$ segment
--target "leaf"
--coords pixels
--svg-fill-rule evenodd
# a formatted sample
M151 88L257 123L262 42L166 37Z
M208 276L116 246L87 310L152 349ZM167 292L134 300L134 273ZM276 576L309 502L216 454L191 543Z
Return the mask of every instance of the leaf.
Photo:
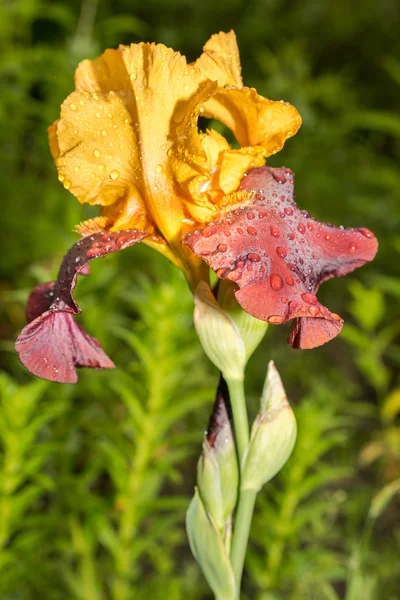
M384 511L392 499L396 494L400 492L400 477L385 486L375 495L372 501L371 506L369 512L369 516L373 519L378 518Z

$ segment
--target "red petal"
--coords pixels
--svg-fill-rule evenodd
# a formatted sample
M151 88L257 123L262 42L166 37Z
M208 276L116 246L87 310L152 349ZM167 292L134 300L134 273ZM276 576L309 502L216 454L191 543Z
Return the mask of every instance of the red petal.
M184 241L196 255L202 257L219 276L236 282L240 289L236 293L237 300L245 310L257 318L277 325L294 318L301 318L301 323L295 324L289 340L294 347L311 348L325 343L340 332L342 325L340 317L331 313L316 300L315 294L322 282L334 276L340 277L373 259L379 246L373 234L365 229L345 229L317 222L299 209L293 199L294 176L290 169L262 167L251 170L242 181L240 189L254 191L254 198L251 203L225 214L218 222L209 224L200 231L196 231L185 236Z
M135 230L127 230L120 232L109 232L103 231L81 239L68 252L62 262L57 281L39 285L30 294L27 305L27 320L32 322L23 329L16 342L16 349L19 354L21 362L34 374L45 379L66 383L74 383L78 380L75 367L111 368L115 366L101 348L99 343L85 332L74 320L72 315L81 312L72 295L78 274L89 274L88 263L94 259L126 248L140 241L147 236L146 232Z
M23 329L16 342L16 349L22 362L31 373L44 379L62 383L76 383L78 379L75 367L111 368L115 366L102 349L98 341L86 333L76 322L72 314L68 312L47 311Z

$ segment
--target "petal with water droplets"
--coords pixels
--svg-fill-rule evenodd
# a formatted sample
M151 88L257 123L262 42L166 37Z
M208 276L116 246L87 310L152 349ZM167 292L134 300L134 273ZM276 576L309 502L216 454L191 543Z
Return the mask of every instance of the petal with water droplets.
M226 213L218 220L195 232L187 234L183 240L195 254L203 258L221 279L229 279L237 283L236 298L243 308L255 317L273 324L280 324L296 318L289 339L292 346L298 348L313 348L330 340L340 332L343 322L341 318L320 304L315 295L321 283L332 277L341 277L374 258L378 247L377 241L372 233L364 229L345 229L318 222L299 209L293 199L294 177L290 169L263 167L251 170L242 181L239 190L249 191L249 200L246 204ZM223 242L225 251L220 251Z
M30 294L27 305L27 319L29 323L17 338L16 349L22 362L33 374L43 378L62 383L75 383L77 379L76 367L113 368L114 364L102 350L98 341L86 333L74 320L73 315L81 312L72 295L78 274L88 274L88 263L92 260L126 248L140 241L147 236L146 232L135 230L127 230L118 232L101 231L93 235L84 237L71 248L64 258L56 281L37 286Z

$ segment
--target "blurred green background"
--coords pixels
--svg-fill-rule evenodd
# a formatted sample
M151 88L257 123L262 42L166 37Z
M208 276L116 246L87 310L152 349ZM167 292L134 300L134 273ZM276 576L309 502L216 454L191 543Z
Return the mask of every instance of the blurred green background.
M195 60L211 33L234 28L238 37L245 83L269 98L293 102L303 117L302 129L269 164L290 166L296 173L297 201L315 217L332 223L371 228L381 241L376 261L346 279L326 282L320 293L321 301L347 319L342 335L321 349L295 352L286 345L287 327L273 327L249 364L247 383L250 411L254 416L268 360L272 358L279 369L300 426L296 450L280 475L259 497L243 583L243 598L259 600L398 600L400 596L400 455L399 318L400 118L398 113L400 85L400 12L397 0L336 1L304 0L228 0L195 2L191 0L3 0L0 6L0 183L2 192L1 317L0 440L0 599L7 600L130 600L137 598L207 600L212 597L187 547L183 521L195 480L195 467L219 376L202 354L192 326L192 300L180 273L147 247L137 247L93 264L92 276L81 280L77 292L85 328L99 339L119 368L114 372L82 372L77 386L62 386L32 379L19 363L12 342L24 323L24 304L29 291L35 284L55 278L63 254L76 240L72 227L97 212L81 206L60 184L47 147L46 127L58 117L60 103L73 89L73 72L80 59L97 56L106 48L138 41L161 41Z

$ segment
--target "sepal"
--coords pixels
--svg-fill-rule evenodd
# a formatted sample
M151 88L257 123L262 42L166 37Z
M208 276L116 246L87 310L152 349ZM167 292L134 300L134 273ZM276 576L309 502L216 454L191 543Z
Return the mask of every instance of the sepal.
M297 430L295 416L289 404L278 372L273 362L270 361L260 404L260 410L252 426L250 442L243 458L241 488L249 490L258 491L279 472L288 459L293 449L295 443Z
M229 406L229 393L224 379L221 377L213 412L211 416L210 423L203 444L203 451L198 463L197 474L197 479L199 491L207 511L220 531L224 532L230 517L234 510L237 500L239 477L238 467L234 440L228 412Z
M216 600L234 600L235 596L235 580L233 570L221 534L213 520L208 516L197 489L188 509L186 519L186 526L191 550L215 596Z

